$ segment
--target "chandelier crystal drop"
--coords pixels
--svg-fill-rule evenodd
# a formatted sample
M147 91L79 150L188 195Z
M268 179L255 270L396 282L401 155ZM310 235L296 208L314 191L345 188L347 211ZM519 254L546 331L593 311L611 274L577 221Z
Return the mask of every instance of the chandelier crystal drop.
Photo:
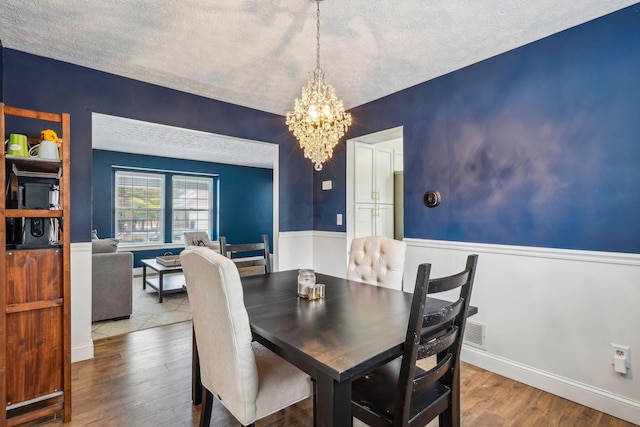
M351 124L351 114L345 112L342 101L337 98L334 87L326 81L324 72L320 67L320 11L319 4L320 0L316 0L317 6L317 61L316 68L310 76L308 85L302 88L301 98L295 100L294 111L287 113L286 120L289 129L297 139L304 153L305 158L309 158L314 164L315 171L320 171L325 161L332 157L333 150L338 143L340 138L344 135Z

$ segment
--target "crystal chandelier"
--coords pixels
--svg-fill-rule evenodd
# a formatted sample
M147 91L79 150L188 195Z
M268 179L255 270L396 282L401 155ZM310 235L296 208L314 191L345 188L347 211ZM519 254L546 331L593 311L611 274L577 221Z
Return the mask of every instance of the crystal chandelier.
M342 101L337 98L334 87L325 80L325 73L320 67L320 4L320 0L315 0L317 4L317 37L316 68L310 78L307 86L302 88L301 98L295 100L294 111L287 113L286 120L289 129L298 140L306 158L310 159L314 164L315 171L320 171L325 161L332 157L332 151L351 124L351 114L345 112Z

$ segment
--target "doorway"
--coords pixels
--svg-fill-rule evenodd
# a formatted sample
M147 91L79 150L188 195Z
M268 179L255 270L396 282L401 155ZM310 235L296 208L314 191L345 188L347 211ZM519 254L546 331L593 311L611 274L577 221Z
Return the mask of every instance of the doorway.
M403 235L403 184L404 180L403 173L403 126L393 128L347 140L346 145L346 197L347 219L346 230L347 236L346 241L348 253L352 241L363 229L357 225L359 211L362 206L356 195L356 173L356 151L358 146L370 145L376 148L380 148L387 152L391 150L393 154L393 171L395 183L394 187L393 208L391 212L394 232L392 237L402 241Z

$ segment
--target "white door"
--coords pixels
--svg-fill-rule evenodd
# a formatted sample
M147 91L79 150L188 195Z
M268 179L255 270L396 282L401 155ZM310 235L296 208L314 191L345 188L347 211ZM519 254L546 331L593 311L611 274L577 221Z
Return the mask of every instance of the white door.
M354 214L355 220L355 224L354 237L363 237L375 235L374 213L376 205L374 204L355 204Z
M376 148L374 156L375 165L374 174L374 178L375 182L374 187L374 195L376 203L394 204L394 153L392 149Z
M394 238L394 205L377 204L374 211L374 215L375 235L388 237L390 238Z
M355 219L355 230L354 237L363 237L375 235L394 238L394 205L372 204L356 204L354 209Z
M393 149L377 148L373 145L364 143L356 142L355 149L355 166L354 183L355 203L384 203L393 204L394 200L394 178L393 180L395 155Z
M372 145L364 143L356 142L355 145L354 183L355 203L375 203L375 165L374 161L375 155L375 149Z

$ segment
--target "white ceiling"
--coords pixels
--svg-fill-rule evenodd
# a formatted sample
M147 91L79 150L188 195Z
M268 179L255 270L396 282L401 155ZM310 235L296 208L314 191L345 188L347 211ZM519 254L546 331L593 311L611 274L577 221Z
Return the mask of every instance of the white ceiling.
M264 142L260 142L147 122L101 114L92 113L92 148L97 149L163 157L180 158L199 161L203 161L272 169L277 156L276 145Z
M1 0L0 5L0 39L6 47L280 115L292 109L293 103L315 66L316 40L316 3L311 0L69 0ZM348 109L461 68L633 4L637 0L483 0L326 0L321 3L321 67Z

